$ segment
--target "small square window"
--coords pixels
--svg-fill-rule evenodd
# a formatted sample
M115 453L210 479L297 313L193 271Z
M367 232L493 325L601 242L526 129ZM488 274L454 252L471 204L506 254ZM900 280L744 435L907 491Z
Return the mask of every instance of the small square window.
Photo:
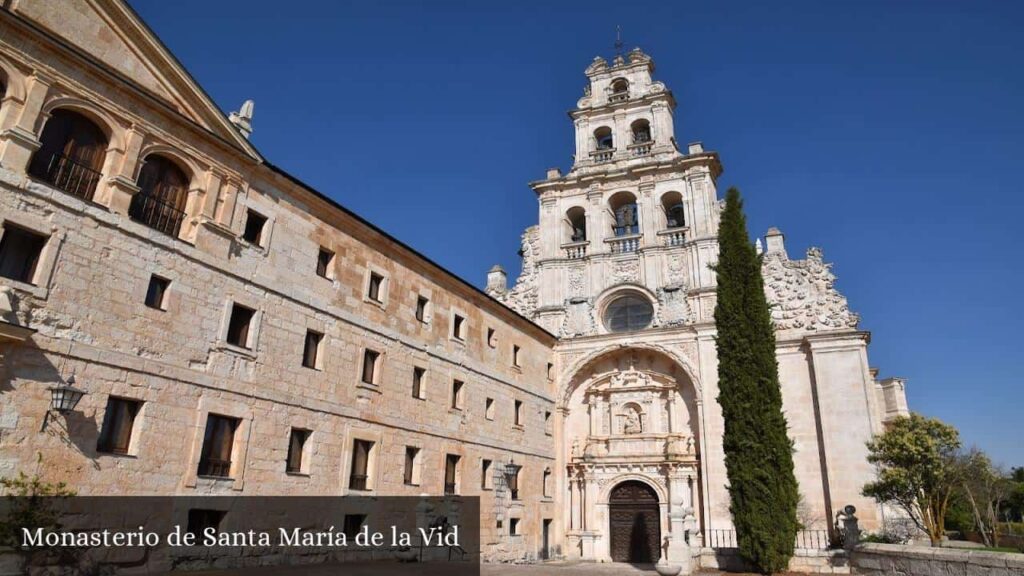
M186 533L193 535L198 543L202 540L205 530L212 529L217 532L227 512L221 510L203 509L188 509Z
M239 419L215 414L209 414L204 435L204 440L197 474L201 476L228 478L231 474L234 436L240 421Z
M464 341L465 318L458 314L454 314L453 318L452 331L452 337L460 341Z
M166 297L170 284L170 280L160 277L156 275L152 275L150 280L145 299L145 304L147 307L159 310L166 310Z
M306 443L311 433L308 429L291 428L288 452L286 464L286 472L290 474L299 474L303 473L303 455Z
M381 275L371 271L370 275L367 293L367 297L374 302L381 303L383 302L383 289L384 277Z
M452 495L458 493L459 471L459 465L461 458L459 455L451 454L446 454L445 464L444 487L444 495Z
M364 514L345 514L343 522L343 532L345 535L347 540L351 540L354 546L354 540L359 533L368 516Z
M250 340L251 338L251 325L255 314L254 310L233 302L226 339L229 344L247 349L251 348Z
M482 459L481 466L481 489L486 490L492 489L493 482L491 476L491 469L492 461L489 459Z
M463 396L464 382L460 380L453 380L451 398L451 409L462 409L463 403Z
M404 469L404 475L403 480L405 485L419 485L419 459L420 449L412 446L406 446Z
M416 319L420 322L425 323L427 322L427 307L429 303L429 299L423 296L418 296L417 299L415 315Z
M487 331L486 338L487 345L491 348L495 348L497 344L496 339L496 332L494 328L487 327Z
M323 334L316 332L312 330L308 330L305 339L302 365L307 368L320 369L319 360L319 355L321 343L323 338Z
M3 235L0 239L0 276L16 281L34 285L36 273L42 251L47 242L48 237L5 222L3 229Z
M509 518L509 531L510 535L515 536L520 535L519 528L520 519L516 518Z
M128 454L131 442L134 424L138 413L142 405L142 401L113 397L109 397L97 446L97 452L117 454Z
M373 350L367 349L364 351L362 375L362 382L369 384L378 384L378 364L380 357L380 353Z
M242 238L249 243L256 245L261 245L267 218L252 210L248 210Z
M494 420L494 402L493 398L486 398L485 405L485 418L489 420Z
M425 382L424 384L425 369L418 367L414 367L413 371L412 394L412 398L425 399Z
M316 272L318 276L329 279L333 277L333 268L335 253L322 247L320 247L318 255Z
M523 402L517 399L514 404L514 425L519 426L523 426L524 419L523 412Z
M512 366L517 368L521 367L520 358L520 347L517 345L513 345L512 350Z

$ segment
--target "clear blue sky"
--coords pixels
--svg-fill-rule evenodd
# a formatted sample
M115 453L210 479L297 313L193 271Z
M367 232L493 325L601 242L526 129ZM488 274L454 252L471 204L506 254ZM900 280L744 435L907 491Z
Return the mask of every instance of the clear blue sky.
M482 286L487 268L498 262L515 275L520 233L536 220L536 201L526 182L542 178L548 166L569 167L573 130L566 114L583 91L583 70L595 55L611 56L615 25L621 24L627 49L639 45L656 59L656 74L677 96L677 139L683 143L698 140L720 153L725 168L719 190L735 184L744 192L752 235L777 225L786 235L790 256L799 257L809 245L822 246L839 277L838 285L873 336L869 359L883 374L907 377L911 408L957 425L965 438L1007 465L1024 465L1024 322L1021 170L1024 153L1024 3L968 1L730 2L430 2L177 1L135 0L131 3L225 111L235 110L247 97L256 100L253 141L266 157L470 281Z

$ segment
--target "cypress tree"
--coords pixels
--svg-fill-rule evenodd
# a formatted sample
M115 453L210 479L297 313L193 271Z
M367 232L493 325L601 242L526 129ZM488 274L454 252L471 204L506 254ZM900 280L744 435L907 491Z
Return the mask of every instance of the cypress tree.
M798 491L792 456L792 443L787 434L787 423L782 411L782 401L775 351L775 336L763 287L761 260L750 241L739 190L729 188L719 230L720 253L717 267L717 302L715 313L718 358L719 396L724 422L723 442L731 509L740 555L760 572L766 574L785 570L793 553L799 524L797 519Z

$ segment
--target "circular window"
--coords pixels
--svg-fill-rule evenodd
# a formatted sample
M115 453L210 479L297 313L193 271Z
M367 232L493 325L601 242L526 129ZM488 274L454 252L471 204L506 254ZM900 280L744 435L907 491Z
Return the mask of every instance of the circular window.
M607 329L612 332L624 332L640 330L646 328L651 322L653 314L653 308L647 299L637 295L626 295L615 299L607 306L604 316L604 322Z

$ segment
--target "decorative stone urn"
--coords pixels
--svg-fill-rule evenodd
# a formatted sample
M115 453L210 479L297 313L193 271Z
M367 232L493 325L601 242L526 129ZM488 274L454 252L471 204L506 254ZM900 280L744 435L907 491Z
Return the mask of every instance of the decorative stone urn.
M669 564L665 557L663 555L661 559L655 566L655 569L658 574L662 576L676 576L682 571L682 566L675 564Z

